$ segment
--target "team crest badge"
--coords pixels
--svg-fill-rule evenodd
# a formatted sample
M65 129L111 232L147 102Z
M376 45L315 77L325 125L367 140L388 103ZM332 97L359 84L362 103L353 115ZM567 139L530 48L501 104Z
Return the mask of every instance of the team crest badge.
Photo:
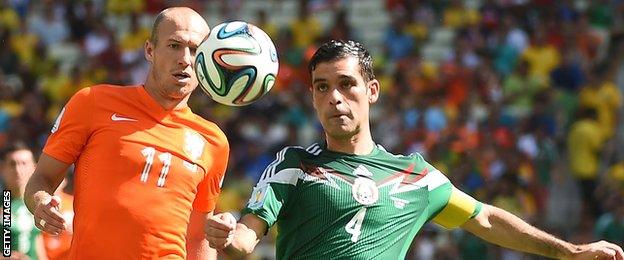
M184 151L189 158L194 161L199 159L202 155L204 150L205 144L205 139L201 135L194 131L188 130L185 131L184 146Z
M354 199L359 203L363 205L371 205L378 201L379 195L378 189L376 183L372 180L368 178L363 177L359 177L354 180L352 187L352 194Z

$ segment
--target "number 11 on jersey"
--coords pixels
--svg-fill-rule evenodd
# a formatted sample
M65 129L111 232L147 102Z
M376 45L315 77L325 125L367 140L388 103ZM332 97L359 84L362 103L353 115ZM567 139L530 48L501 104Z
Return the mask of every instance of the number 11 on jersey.
M141 182L147 182L148 176L152 166L156 152L155 148L151 147L147 147L141 150L141 154L146 158L145 164L140 177ZM170 168L172 157L171 153L163 153L158 156L158 158L163 164L157 183L157 187L163 187L165 183L166 178Z
M357 242L361 233L362 224L366 213L366 208L362 207L347 224L345 227L346 232L352 235L351 240L353 242Z

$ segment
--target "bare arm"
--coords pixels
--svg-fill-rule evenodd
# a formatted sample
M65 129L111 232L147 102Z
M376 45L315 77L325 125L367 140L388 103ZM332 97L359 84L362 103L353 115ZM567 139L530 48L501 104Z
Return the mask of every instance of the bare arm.
M28 181L25 189L24 200L27 207L34 216L37 227L46 232L53 234L57 234L65 229L65 221L58 210L58 205L61 199L52 195L65 177L65 172L69 165L43 153L38 162L35 171ZM46 224L44 228L40 224L41 219L45 220Z
M267 230L267 226L265 222L256 216L252 214L245 214L236 226L236 230L234 232L234 238L230 246L225 249L229 254L232 250L246 254L251 254L256 246Z
M603 259L603 257L608 257L605 259L616 259L620 260L624 259L624 254L619 246L602 241L585 245L575 245L557 238L545 232L534 227L512 214L506 211L496 207L484 204L482 210L475 218L470 220L460 227L487 241L501 246L516 250L545 256L560 259L583 259L595 257L595 259Z
M237 224L234 218L230 213L221 213L223 214L218 214L211 218L206 228L206 235L212 246L227 253L227 254L238 257L251 254L262 236L263 236L267 229L267 225L263 220L252 214L245 214Z
M213 212L204 213L193 210L190 216L186 239L187 241L186 247L187 251L187 259L217 259L217 254L215 249L210 247L207 240L205 239L205 235L203 231L203 228L209 218L212 217Z

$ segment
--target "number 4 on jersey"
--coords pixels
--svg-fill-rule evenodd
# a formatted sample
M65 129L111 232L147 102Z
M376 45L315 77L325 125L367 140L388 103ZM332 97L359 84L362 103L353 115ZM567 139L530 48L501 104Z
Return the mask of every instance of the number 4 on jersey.
M357 242L361 233L362 224L366 213L366 208L362 207L347 224L345 227L346 232L350 234L352 234L351 241L353 242Z

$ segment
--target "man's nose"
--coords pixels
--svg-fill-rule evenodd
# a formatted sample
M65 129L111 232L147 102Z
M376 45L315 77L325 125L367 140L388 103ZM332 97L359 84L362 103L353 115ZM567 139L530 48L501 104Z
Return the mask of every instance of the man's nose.
M332 88L330 91L329 96L329 101L331 105L335 105L343 103L342 102L343 96L341 92L336 88Z
M190 48L186 47L185 47L183 51L182 55L179 60L179 64L184 66L185 67L191 65L193 61L193 56L190 50Z

